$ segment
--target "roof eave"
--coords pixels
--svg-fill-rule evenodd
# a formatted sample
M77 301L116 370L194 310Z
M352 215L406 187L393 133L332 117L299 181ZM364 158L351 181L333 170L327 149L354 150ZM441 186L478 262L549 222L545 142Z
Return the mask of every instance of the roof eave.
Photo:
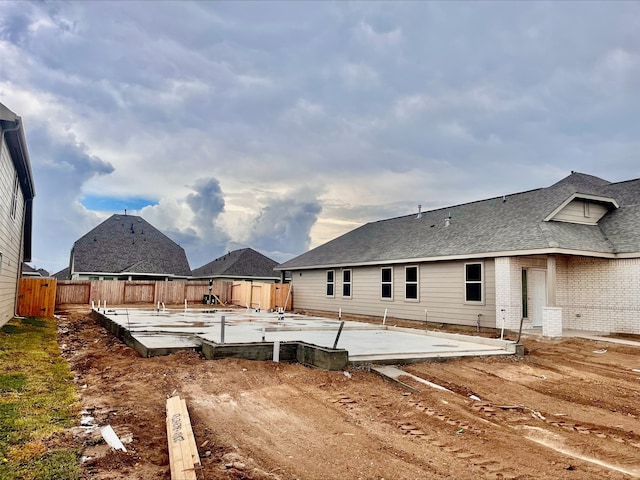
M617 258L635 258L640 257L640 252L636 253L632 253L618 254L610 252L600 252L553 247L549 248L507 251L485 252L440 256L408 258L395 259L391 260L378 260L362 262L341 262L301 266L276 266L273 270L282 271L291 271L317 269L385 265L389 265L413 263L420 263L442 261L451 261L471 259L509 257L536 255L543 255L556 254L616 259Z

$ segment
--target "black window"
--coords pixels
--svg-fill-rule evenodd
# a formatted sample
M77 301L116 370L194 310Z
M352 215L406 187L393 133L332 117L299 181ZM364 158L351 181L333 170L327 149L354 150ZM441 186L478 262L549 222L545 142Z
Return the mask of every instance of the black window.
M418 266L409 266L405 268L405 298L411 300L418 300Z
M342 296L345 297L351 297L351 290L352 276L351 278L352 271L350 270L343 270L343 292Z
M334 278L335 272L332 270L330 270L325 273L327 273L326 286L326 295L329 296L334 296L334 285L335 283Z
M465 301L470 302L482 302L482 263L465 264Z
M384 299L388 299L392 298L393 285L392 282L392 268L388 267L381 268L381 297Z

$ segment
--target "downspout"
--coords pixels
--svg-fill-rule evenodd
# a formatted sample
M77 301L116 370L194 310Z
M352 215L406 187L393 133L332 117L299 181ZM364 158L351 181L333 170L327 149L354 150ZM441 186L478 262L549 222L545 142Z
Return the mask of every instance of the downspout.
M25 318L18 315L17 309L18 305L19 288L19 284L21 276L22 263L22 259L24 252L24 227L25 217L24 210L22 215L21 236L21 244L19 257L18 262L17 274L15 291L14 310L14 318Z

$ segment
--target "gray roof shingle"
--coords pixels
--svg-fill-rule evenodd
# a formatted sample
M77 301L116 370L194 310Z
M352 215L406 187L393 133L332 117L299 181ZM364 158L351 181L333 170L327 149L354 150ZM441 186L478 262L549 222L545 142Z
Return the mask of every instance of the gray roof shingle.
M246 248L233 251L214 260L203 266L193 270L192 275L195 277L219 276L240 277L280 277L274 270L277 262L269 258L250 248Z
M190 269L184 249L139 216L115 214L73 243L74 272L121 273L155 274L181 276L190 276Z
M277 270L284 270L317 266L368 264L423 258L474 255L489 253L558 248L603 253L640 252L640 179L625 182L613 183L593 176L575 172L551 186L495 198L424 212L419 219L416 214L368 223L312 250L279 265ZM621 207L606 214L598 225L585 225L543 220L574 193L616 198ZM446 217L450 217L449 226L445 226Z

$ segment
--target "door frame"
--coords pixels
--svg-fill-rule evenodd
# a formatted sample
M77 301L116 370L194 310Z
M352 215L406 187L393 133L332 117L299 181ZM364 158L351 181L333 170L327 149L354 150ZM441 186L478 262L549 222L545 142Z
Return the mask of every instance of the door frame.
M527 268L527 295L528 309L527 307L528 318L532 323L533 327L542 327L542 308L547 306L547 270L539 268ZM542 283L542 288L534 289L533 287L535 282ZM540 306L539 314L537 315L533 312L538 312L536 305L536 300L539 302ZM534 280L533 272L537 274L542 273L543 275ZM540 292L543 294L534 298L536 292Z

